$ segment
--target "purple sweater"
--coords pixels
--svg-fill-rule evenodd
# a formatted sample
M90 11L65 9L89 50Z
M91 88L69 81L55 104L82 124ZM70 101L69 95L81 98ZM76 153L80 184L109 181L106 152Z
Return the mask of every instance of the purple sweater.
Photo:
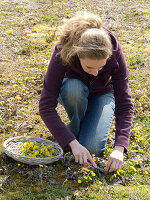
M116 39L111 32L107 30L111 38L113 49L113 54L107 62L105 66L100 70L98 74L95 78L91 80L86 72L82 68L79 60L77 56L75 56L72 65L69 66L63 65L60 56L56 54L60 51L57 46L56 46L50 62L48 68L47 72L44 79L43 88L40 99L39 105L39 109L40 115L48 128L52 134L58 142L62 148L65 148L75 137L71 131L67 128L58 115L56 110L57 104L57 99L59 95L59 91L64 77L71 78L76 78L80 80L87 85L91 94L97 93L102 94L109 92L114 92L115 100L115 118L116 126L115 141L115 145L123 146L125 149L125 153L128 149L130 133L130 130L132 122L133 108L131 96L129 88L129 74L126 63L125 58L122 52L120 45Z

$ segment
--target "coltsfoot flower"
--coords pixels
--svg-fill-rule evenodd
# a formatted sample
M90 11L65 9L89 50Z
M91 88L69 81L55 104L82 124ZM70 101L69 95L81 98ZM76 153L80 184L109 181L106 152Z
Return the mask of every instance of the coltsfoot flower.
M42 142L41 144L37 144L37 142L35 141L33 142L29 142L21 143L23 142L18 143L18 147L21 151L21 155L25 156L34 157L52 157L56 155L56 153L52 146L53 145L45 146Z
M79 178L78 183L80 184L82 182Z

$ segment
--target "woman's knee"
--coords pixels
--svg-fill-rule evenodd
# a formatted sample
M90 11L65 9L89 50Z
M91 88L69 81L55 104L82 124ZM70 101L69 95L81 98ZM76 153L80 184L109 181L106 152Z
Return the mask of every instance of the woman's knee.
M102 156L102 155L106 148L106 146L88 146L87 149L90 153L92 155L93 154L98 157Z
M94 155L98 157L102 156L103 153L106 149L106 145L107 141L103 140L105 141L97 141L93 142L95 141L91 142L93 141L83 143L82 145L89 151L91 155L94 154L96 154Z
M77 79L65 79L61 87L60 91L60 95L63 101L67 100L70 104L75 105L73 104L79 103L84 100L87 99L87 98L89 94L89 90L87 86L81 81Z

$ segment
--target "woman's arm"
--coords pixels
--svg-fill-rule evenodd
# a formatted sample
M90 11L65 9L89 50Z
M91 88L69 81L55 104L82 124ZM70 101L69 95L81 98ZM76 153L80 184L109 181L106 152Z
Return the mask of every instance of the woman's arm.
M57 113L56 109L58 96L59 96L59 90L60 88L65 74L66 68L62 63L59 55L55 55L59 52L58 51L57 47L56 47L49 64L47 72L44 79L43 87L40 99L39 106L39 112L41 117L48 128L52 134L56 139L62 148L63 148L68 145L71 141L75 139L75 137L72 132L69 131L69 130L61 120Z
M116 127L115 142L114 146L120 146L124 147L124 151L127 152L129 144L130 132L131 127L132 123L133 111L133 107L130 89L129 88L129 73L126 62L125 57L121 49L120 45L119 44L119 49L117 55L116 53L116 58L118 66L118 69L112 73L112 78L114 91L115 101L115 117Z
M109 158L105 171L108 172L114 171L122 167L123 161L123 152L127 152L129 143L131 124L132 126L133 107L131 95L129 87L129 75L124 54L122 52L120 45L118 51L116 55L116 59L118 67L112 74L112 78L114 91L115 101L115 119L116 127L115 140L114 149Z

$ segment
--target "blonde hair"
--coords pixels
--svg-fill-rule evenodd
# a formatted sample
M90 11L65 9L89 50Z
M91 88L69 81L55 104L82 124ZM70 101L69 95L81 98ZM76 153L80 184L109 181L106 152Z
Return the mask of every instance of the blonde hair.
M75 55L78 55L79 58L103 59L105 59L111 56L112 52L112 46L110 38L107 32L103 29L102 25L102 21L100 17L92 13L91 13L84 11L82 12L77 12L75 16L67 20L64 20L64 24L60 27L60 34L58 42L60 49L61 49L60 54L63 63L67 64L71 64Z

